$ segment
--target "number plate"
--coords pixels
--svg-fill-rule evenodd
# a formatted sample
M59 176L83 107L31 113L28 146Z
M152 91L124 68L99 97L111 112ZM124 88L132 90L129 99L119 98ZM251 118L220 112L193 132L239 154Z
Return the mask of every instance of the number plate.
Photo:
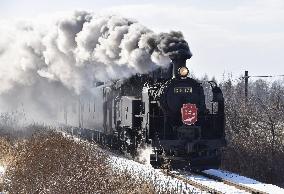
M190 87L175 87L174 89L174 93L192 93L192 88Z

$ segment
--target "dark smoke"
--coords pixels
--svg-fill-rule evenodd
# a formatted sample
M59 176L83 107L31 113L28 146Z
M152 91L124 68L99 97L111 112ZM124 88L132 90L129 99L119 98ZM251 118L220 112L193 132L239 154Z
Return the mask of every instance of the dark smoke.
M162 52L163 54L168 56L172 59L173 58L181 58L190 59L192 55L189 48L188 43L185 41L183 36L181 32L173 32L173 31L169 33L163 33L159 35L160 42L158 46L158 47Z
M19 22L14 25L8 22L0 26L0 108L13 108L19 104L28 104L33 107L34 113L39 110L51 112L52 108L58 106L54 103L65 96L69 99L85 92L92 88L94 81L104 81L125 78L137 73L145 73L152 71L158 67L167 67L172 57L183 56L187 58L192 57L187 43L184 39L181 32L175 32L156 34L152 31L144 26L133 20L116 16L99 16L83 11L77 11L70 15L63 18L59 18L56 22L43 27L35 22Z

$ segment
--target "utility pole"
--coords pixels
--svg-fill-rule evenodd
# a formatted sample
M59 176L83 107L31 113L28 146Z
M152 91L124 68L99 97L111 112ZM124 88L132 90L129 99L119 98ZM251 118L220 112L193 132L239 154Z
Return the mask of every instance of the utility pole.
M249 102L248 101L248 79L251 78L264 78L279 77L284 77L284 75L264 75L250 76L248 75L248 71L245 71L245 76L241 78L245 79L245 103Z
M248 75L248 71L245 71L245 77L244 75L245 81L245 103L247 103L248 99L248 80L249 76Z

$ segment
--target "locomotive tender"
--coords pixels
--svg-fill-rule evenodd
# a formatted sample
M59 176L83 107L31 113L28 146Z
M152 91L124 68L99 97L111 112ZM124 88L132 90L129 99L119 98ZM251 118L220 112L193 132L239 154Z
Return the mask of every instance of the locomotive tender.
M214 82L210 82L212 93L211 107L206 107L204 91L201 84L188 76L189 71L186 66L186 57L182 56L173 56L171 65L166 69L158 69L148 74L131 76L133 77L122 81L118 81L111 85L103 87L103 132L98 132L92 135L96 139L104 142L112 147L131 154L135 156L137 153L137 149L151 145L153 152L150 157L151 164L155 167L159 167L165 163L169 163L174 168L185 168L195 170L201 170L211 168L219 168L221 161L220 149L225 146L224 121L224 98L221 90Z

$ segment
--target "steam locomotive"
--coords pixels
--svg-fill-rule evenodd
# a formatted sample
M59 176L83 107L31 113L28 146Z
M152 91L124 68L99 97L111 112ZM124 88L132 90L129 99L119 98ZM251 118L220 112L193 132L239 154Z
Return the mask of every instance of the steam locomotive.
M224 98L221 90L215 82L210 82L212 93L211 106L207 107L205 101L205 97L202 85L197 81L188 76L189 71L186 65L186 57L174 57L169 67L165 69L160 68L148 74L138 74L126 80L120 80L107 85L99 86L102 92L102 98L99 103L101 106L96 112L102 116L102 125L99 131L97 128L94 130L82 125L82 120L80 128L73 129L73 134L78 134L88 139L97 141L110 147L135 156L140 148L147 146L151 146L153 151L150 157L151 166L158 167L168 164L173 168L184 168L194 170L200 170L220 167L221 158L220 149L226 145L224 130ZM79 121L84 114L81 109Z

